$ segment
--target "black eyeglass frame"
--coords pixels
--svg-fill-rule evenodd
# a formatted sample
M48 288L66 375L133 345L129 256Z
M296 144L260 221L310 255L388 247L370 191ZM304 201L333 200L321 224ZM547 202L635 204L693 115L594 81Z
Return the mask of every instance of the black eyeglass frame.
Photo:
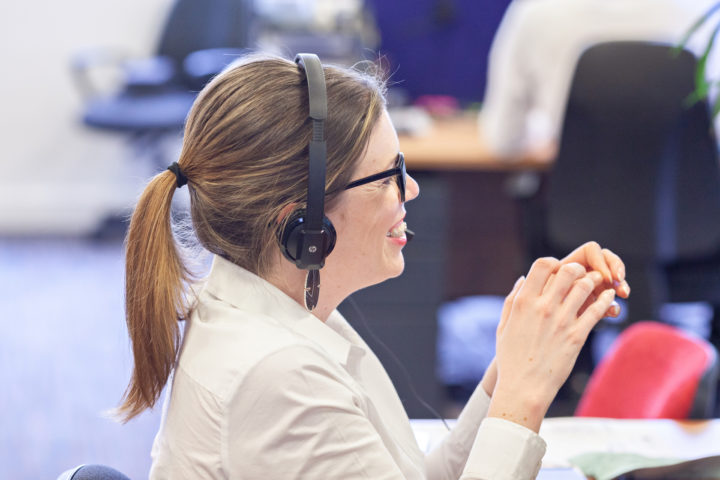
M374 174L351 182L345 186L344 190L350 189L392 176L396 176L396 181L399 189L401 201L403 204L405 201L405 197L406 179L407 175L405 166L404 155L402 152L398 152L396 163L396 167L391 169Z

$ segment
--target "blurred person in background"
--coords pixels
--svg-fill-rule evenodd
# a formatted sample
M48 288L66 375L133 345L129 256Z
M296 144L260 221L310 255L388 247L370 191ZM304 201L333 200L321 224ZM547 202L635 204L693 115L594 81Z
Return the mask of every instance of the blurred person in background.
M482 137L491 150L500 157L516 157L525 153L554 151L560 134L567 97L577 61L584 50L597 43L620 40L644 40L678 44L696 21L714 4L715 0L513 0L508 7L494 39L489 56L486 89L479 119ZM710 24L691 37L687 47L697 55L701 54L707 44ZM714 64L708 68L713 72Z
M406 173L398 139L385 108L384 85L380 78L353 70L315 64L326 86L327 103L324 211L336 234L336 242L321 270L322 282L315 285L311 271L300 269L284 249L287 230L309 209L309 143L318 140L308 108L311 73L307 53L302 64L271 56L249 56L230 66L201 91L188 117L179 160L149 182L135 209L127 238L126 265L126 319L133 346L134 372L119 412L126 421L155 405L166 384L170 384L161 425L153 446L151 478L243 478L528 479L536 476L546 446L537 433L548 406L570 371L588 332L605 313L618 314L613 296L628 294L623 263L617 256L594 243L584 244L562 261L546 257L535 262L526 277L520 277L506 300L498 330L496 358L446 439L428 455L421 452L396 391L377 357L335 308L353 292L401 274L404 268L403 248L409 237L404 222L405 204L419 195L419 185ZM193 232L203 247L214 255L209 276L193 285L189 262L175 236L170 205L176 189L188 184Z

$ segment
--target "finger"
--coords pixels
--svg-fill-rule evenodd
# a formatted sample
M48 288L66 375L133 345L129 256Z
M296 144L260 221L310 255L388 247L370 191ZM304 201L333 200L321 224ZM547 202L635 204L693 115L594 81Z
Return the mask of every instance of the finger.
M576 280L582 278L586 275L586 271L584 267L577 263L570 263L562 266L552 280L552 283L546 288L547 294L555 303L561 303L565 298Z
M614 318L620 317L621 309L620 305L617 301L613 301L608 309L603 316L603 318L607 317ZM586 300L581 308L577 312L578 316L582 315L588 307L594 303L598 299L598 295L593 292Z
M503 330L512 310L512 305L516 296L522 285L524 283L525 277L521 276L515 283L512 290L505 299L502 310L501 315L500 321L498 325L497 332L497 336L500 336Z
M553 283L556 275L556 273L554 273L549 276L547 281L544 287L543 286L543 290L540 295L544 295L548 290Z
M631 290L629 285L625 279L621 282L615 281L613 283L613 287L618 295L623 298L628 298L630 294Z
M582 306L577 313L580 314L591 304L596 301L598 296L604 291L606 287L603 287L604 280L601 273L596 271L592 271L587 274L592 281L595 286L592 294L587 298Z
M583 330L583 334L587 335L590 331L604 315L610 307L615 297L615 291L612 289L607 289L598 297L597 301L590 305L578 319L578 323Z
M585 304L588 299L592 296L596 286L597 278L599 277L602 283L602 279L598 272L590 272L596 275L589 274L574 282L563 303L563 307L569 312L572 312L576 317L580 310Z
M614 279L612 284L618 296L624 298L628 298L630 293L630 287L625 278L626 272L624 264L620 258L613 252L608 249L603 249L603 254L613 273Z
M597 300L598 296L595 292L591 293L577 312L577 316L579 316L593 303Z
M609 284L611 284L613 279L609 264L607 262L600 245L596 242L587 242L584 249L589 268L598 271L602 274L604 280Z
M609 266L607 265L600 246L597 242L592 241L584 244L577 248L561 261L564 263L573 262L580 263L589 269L597 270L602 274L604 279L610 284L612 281L612 277Z
M618 302L614 300L613 300L610 305L610 306L604 316L607 317L617 318L620 314L621 310L621 308Z
M545 257L539 259L534 262L518 294L533 296L539 296L542 292L549 278L556 270L560 263L557 259L550 257Z
M602 251L603 256L613 275L613 277L616 281L621 282L625 280L625 275L626 273L624 264L618 255L606 248L603 248Z

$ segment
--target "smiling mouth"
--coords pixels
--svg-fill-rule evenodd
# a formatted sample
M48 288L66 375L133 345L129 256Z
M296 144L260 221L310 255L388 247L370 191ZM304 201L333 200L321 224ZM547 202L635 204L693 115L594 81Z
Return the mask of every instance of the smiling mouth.
M407 225L404 221L400 223L395 227L388 232L387 231L386 237L397 238L399 238L404 237L407 229Z

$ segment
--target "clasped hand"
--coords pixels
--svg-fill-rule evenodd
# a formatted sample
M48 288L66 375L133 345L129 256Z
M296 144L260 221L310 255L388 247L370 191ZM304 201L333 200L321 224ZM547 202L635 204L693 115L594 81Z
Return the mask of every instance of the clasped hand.
M537 431L548 407L571 371L579 352L592 328L604 316L617 316L620 307L614 301L615 296L628 297L630 290L625 278L625 267L618 256L594 242L588 242L563 259L541 258L533 264L527 276L519 279L506 299L497 331L496 358L483 381L483 386L493 397L488 415L507 419L519 423Z

